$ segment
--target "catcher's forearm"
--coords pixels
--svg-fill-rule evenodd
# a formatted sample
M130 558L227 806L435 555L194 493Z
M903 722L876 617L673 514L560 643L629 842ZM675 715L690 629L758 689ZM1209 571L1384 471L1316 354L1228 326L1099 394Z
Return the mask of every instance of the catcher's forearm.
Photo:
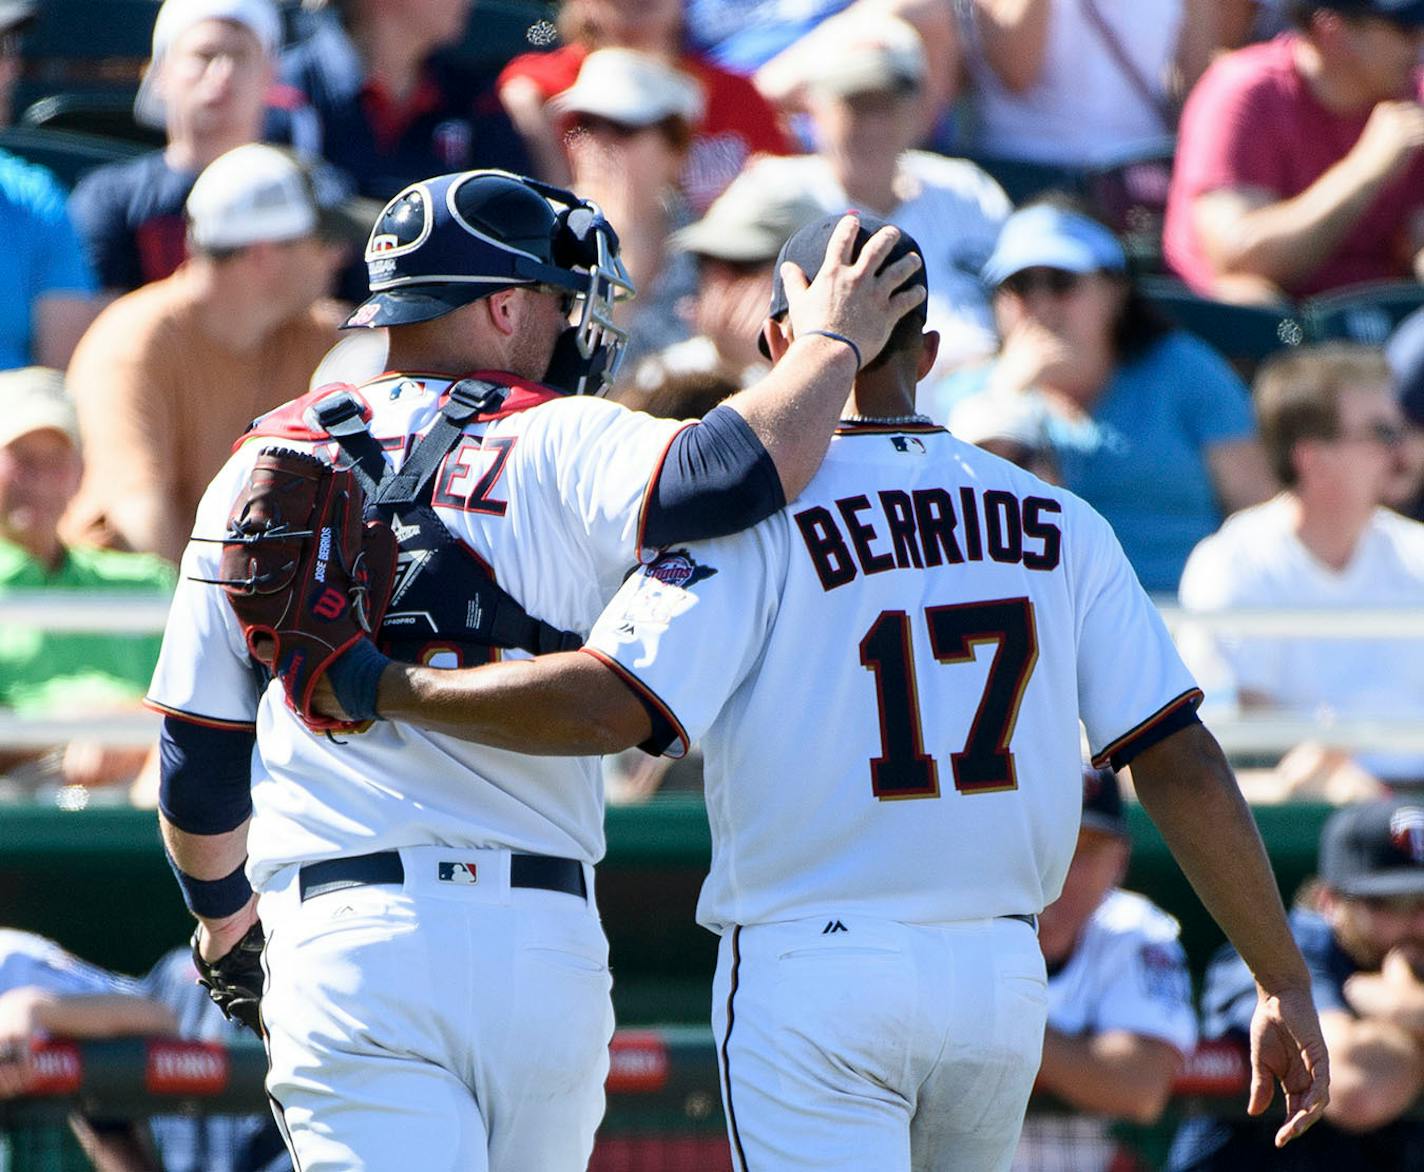
M582 756L610 754L640 743L651 735L651 720L639 699L616 675L591 655L574 652L542 656L535 660L513 660L470 669L440 670L393 662L381 674L377 705L381 716L494 747L535 755Z
M1310 986L1308 971L1289 929L1280 893L1252 814L1214 737L1200 724L1191 724L1144 751L1132 763L1132 776L1138 797L1207 910L1228 936L1261 986L1270 992Z

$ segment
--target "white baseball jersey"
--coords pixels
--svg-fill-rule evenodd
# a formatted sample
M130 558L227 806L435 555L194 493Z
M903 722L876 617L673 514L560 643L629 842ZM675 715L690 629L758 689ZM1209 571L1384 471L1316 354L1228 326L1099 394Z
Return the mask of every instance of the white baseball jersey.
M629 581L595 627L587 646L661 707L681 743L703 739L713 858L697 916L709 928L853 913L925 924L1037 912L1057 896L1074 849L1081 805L1079 715L1099 762L1125 755L1164 721L1186 722L1201 696L1105 521L1080 499L932 426L901 429L861 427L840 433L808 490L784 510L743 535L668 552Z
M1074 950L1062 967L1049 975L1048 1025L1064 1034L1082 1036L1121 1031L1166 1042L1185 1055L1196 1045L1197 1027L1185 954L1180 944L1178 922L1140 894L1119 890L1110 893L1086 924ZM1105 1172L1117 1150L1105 1119L1080 1115L1031 1115L1026 1119L1013 1172Z
M520 756L394 722L379 721L366 733L333 740L308 730L285 704L277 681L260 693L242 635L221 590L193 579L216 577L221 544L192 542L186 553L149 699L153 707L217 726L256 727L248 874L257 890L285 864L429 843L499 847L595 862L604 852L598 760ZM533 615L566 630L585 633L638 556L643 496L681 423L651 418L598 398L567 398L498 374L490 380L517 386L502 417L468 426L435 475L433 502L442 521ZM228 514L258 452L273 444L319 451L333 461L341 454L334 443L312 443L309 409L319 391L272 413L239 447L203 497L195 524L196 537L219 537L226 531ZM387 375L360 388L372 433L400 464L414 437L428 432L450 380L442 376ZM433 645L428 663L453 666Z

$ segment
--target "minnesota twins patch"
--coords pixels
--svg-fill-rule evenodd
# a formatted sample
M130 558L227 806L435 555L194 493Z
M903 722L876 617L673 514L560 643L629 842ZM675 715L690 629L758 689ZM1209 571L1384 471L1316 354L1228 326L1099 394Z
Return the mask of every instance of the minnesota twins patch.
M715 575L718 571L712 567L698 563L686 549L665 552L646 568L645 574L668 586L684 588Z

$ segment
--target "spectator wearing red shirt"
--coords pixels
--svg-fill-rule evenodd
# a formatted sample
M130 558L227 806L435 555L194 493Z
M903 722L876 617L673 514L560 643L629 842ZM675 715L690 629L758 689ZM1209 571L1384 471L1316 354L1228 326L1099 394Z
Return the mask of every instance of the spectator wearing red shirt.
M1418 61L1424 38L1424 0L1294 0L1292 15L1297 31L1228 55L1209 67L1184 109L1164 235L1167 262L1197 291L1226 300L1255 302L1304 297L1364 281L1398 278L1424 273L1424 104Z
M496 82L500 98L522 135L543 176L565 184L571 180L570 165L561 139L559 122L548 101L574 84L584 61L593 49L612 47L629 48L656 55L692 76L702 88L705 108L695 130L679 182L694 211L703 212L740 171L747 158L756 153L787 154L792 148L775 110L748 79L728 71L697 54L684 51L681 0L568 0L559 17L565 45L552 51L525 54L511 60Z

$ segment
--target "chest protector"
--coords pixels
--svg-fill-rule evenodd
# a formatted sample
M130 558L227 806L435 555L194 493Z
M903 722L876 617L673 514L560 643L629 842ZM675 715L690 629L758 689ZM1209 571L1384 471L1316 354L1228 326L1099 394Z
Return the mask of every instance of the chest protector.
M490 661L492 649L521 649L532 654L576 650L583 639L530 615L525 608L496 582L482 561L450 532L433 508L432 497L436 472L469 423L499 411L509 393L506 388L478 379L463 379L452 385L431 429L416 444L397 473L363 419L361 402L347 390L325 395L312 409L317 421L350 460L351 469L367 495L367 514L390 525L400 550L393 595L376 640L382 652L403 662L428 663L440 653L452 653L461 667Z

